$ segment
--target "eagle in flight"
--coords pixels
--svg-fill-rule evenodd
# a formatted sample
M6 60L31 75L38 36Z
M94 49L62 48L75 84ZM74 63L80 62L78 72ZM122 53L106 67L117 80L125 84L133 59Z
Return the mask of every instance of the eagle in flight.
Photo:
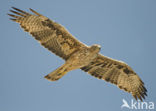
M33 14L28 13L19 9L12 7L14 9L9 11L15 14L7 14L12 17L11 20L16 22L20 24L20 25L25 31L30 33L35 39L39 41L41 45L42 45L50 51L54 53L65 60L65 63L57 69L45 76L46 79L50 81L56 81L62 77L68 72L72 70L79 69L80 69L99 79L101 79L116 85L121 89L128 92L132 94L132 95L136 100L139 99L142 101L147 96L146 91L147 93L146 87L145 89L144 84L137 74L132 70L132 68L125 63L117 60L112 59L103 55L99 53L100 49L101 49L99 45L95 44L91 46L88 46L79 41L73 36L61 25L40 14L32 9L29 10L33 12Z

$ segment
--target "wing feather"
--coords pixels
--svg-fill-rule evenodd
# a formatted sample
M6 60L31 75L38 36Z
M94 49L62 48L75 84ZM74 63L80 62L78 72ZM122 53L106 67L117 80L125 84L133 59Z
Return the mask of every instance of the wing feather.
M10 19L20 24L23 29L28 32L46 48L50 50L52 52L66 60L75 52L79 50L79 49L83 47L87 47L87 46L76 39L62 26L59 24L40 14L32 9L29 9L35 14L31 14L21 10L14 7L11 7L15 10L9 10L13 13L17 15L9 14L8 15L12 17L14 17Z
M100 79L107 80L105 81L110 82L116 85L121 89L130 93L131 93L134 98L137 99L137 98L141 100L145 98L146 95L147 97L146 91L147 93L146 87L145 89L144 84L137 74L126 64L120 61L114 60L110 58L104 56L100 54L99 54L97 58L98 59L96 59L88 65L84 67L80 68L84 71L87 72L93 76L98 78Z

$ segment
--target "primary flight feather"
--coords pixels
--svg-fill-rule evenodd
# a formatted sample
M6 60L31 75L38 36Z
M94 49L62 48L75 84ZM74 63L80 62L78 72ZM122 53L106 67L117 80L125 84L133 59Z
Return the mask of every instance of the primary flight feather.
M65 75L68 72L75 69L81 69L86 72L97 78L105 80L114 84L118 86L119 88L131 93L134 98L137 99L137 98L141 100L145 98L147 90L144 86L144 84L137 74L133 71L131 67L126 64L126 63L119 61L106 57L99 53L100 49L100 46L98 45L87 46L79 41L68 32L64 27L59 24L40 14L32 9L29 9L35 14L31 14L21 10L14 7L11 7L14 9L9 11L15 14L7 14L12 17L14 17L10 19L20 24L21 27L27 32L28 32L46 48L57 55L65 60L65 63L60 67L54 71L49 74L45 76L45 78L51 81L55 81L59 79Z

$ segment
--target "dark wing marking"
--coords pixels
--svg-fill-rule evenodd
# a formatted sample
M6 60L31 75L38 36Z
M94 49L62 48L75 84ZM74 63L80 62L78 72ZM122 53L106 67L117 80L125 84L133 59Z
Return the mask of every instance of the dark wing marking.
M118 86L119 88L124 90L132 94L133 97L137 100L138 97L142 102L142 98L144 99L147 95L146 93L147 91L145 87L144 88L144 84L137 74L126 64L122 62L114 60L110 58L104 56L100 54L99 54L96 60L95 60L88 65L84 67L80 68L83 70L86 72L87 72L93 76L94 76L100 79L107 80L105 81L110 82Z
M12 17L14 17L10 19L20 24L23 29L28 32L37 40L46 48L47 48L54 53L59 56L66 60L70 57L70 55L77 51L82 47L88 47L73 37L64 27L57 23L51 20L35 11L31 9L30 10L35 14L31 14L21 10L14 7L11 7L15 10L9 10L12 12L16 14L16 15L11 14L7 14Z

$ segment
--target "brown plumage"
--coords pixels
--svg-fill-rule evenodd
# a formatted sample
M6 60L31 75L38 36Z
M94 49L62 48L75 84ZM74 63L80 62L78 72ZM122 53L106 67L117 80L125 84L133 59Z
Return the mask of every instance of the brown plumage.
M46 48L48 49L65 60L65 64L46 76L44 77L47 79L51 81L55 81L59 79L63 76L68 72L75 69L79 69L79 68L97 78L105 80L118 86L119 88L131 93L134 98L137 99L137 98L141 100L145 98L147 90L144 86L144 84L137 74L132 70L132 68L123 62L112 59L99 54L100 49L100 45L94 45L90 46L90 47L84 44L79 41L68 32L64 27L59 24L40 14L32 9L29 9L35 14L31 14L21 10L14 7L11 7L15 10L9 10L13 13L17 15L9 14L8 15L12 17L14 17L10 19L12 20L20 24L20 25L24 30L28 32Z

